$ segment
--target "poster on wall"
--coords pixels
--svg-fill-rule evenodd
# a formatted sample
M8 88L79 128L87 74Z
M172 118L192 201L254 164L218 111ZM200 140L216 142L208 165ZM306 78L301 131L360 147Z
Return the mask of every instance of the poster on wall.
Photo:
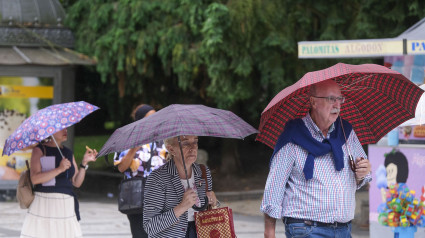
M52 104L53 94L53 78L8 76L0 76L0 161L0 180L19 180L19 174L26 169L26 165L25 161L30 159L31 153L31 148L13 153L9 156L1 156L5 141L24 120L40 109Z
M399 130L399 143L402 144L425 144L425 125L418 125L414 126L408 126L400 127Z
M394 237L394 234L390 227L381 225L378 221L379 211L378 213L378 208L385 200L385 194L388 184L397 183L405 183L409 189L417 191L415 197L419 199L422 194L422 190L425 185L425 147L395 147L385 146L369 145L368 152L372 168L372 175L373 179L370 184L369 193L369 207L370 211L369 215L370 225L370 238L387 237ZM425 228L419 228L415 234L416 238L421 237L425 238Z
M402 74L414 83L418 85L421 85L425 83L425 55L406 55L404 56L401 55L397 56L388 56L384 57L384 65Z

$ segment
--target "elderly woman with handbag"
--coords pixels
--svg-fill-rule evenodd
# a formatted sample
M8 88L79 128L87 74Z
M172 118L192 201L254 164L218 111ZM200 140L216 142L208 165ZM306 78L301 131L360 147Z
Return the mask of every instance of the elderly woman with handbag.
M149 237L186 237L190 238L197 237L194 219L194 212L197 207L205 207L209 204L216 207L218 201L212 189L212 179L209 169L206 169L209 192L205 191L206 186L205 181L202 177L202 172L200 166L196 163L198 148L198 137L190 135L182 136L165 139L164 142L169 154L168 157L171 158L164 166L152 172L147 181L145 188L144 213L143 223L145 231L149 234Z

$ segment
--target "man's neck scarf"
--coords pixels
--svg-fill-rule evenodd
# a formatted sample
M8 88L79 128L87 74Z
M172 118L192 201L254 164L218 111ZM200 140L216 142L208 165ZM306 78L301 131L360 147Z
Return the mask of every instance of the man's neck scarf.
M346 142L344 132L346 133L347 137L350 135L352 128L351 124L347 120L342 120L344 129L342 129L340 117L338 117L334 124L334 129L330 134L329 139L325 139L321 142L318 141L313 137L302 119L295 119L287 122L283 131L279 137L274 149L270 162L270 165L275 154L285 145L290 142L299 146L306 150L308 154L303 170L306 180L313 178L314 164L314 159L317 157L322 156L332 151L336 170L339 171L344 168L344 156L342 147Z

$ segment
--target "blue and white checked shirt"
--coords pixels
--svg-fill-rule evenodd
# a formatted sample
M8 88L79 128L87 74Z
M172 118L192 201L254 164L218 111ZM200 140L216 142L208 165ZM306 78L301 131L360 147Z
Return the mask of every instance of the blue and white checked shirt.
M350 168L347 146L343 144L344 162L344 168L339 172L335 168L332 152L315 158L314 165L313 178L306 182L303 170L308 152L299 146L292 143L288 143L279 150L273 158L266 184L263 199L261 206L261 211L276 219L287 217L310 220L327 223L340 222L348 222L354 218L355 202L355 191L371 180L371 174L367 175L361 184L357 185L354 172ZM353 129L347 140L352 154L355 159L359 157L367 158L365 153ZM313 121L308 113L303 119L308 129L316 140L321 141L325 138L321 131ZM329 138L330 133L335 129L333 123L326 137Z

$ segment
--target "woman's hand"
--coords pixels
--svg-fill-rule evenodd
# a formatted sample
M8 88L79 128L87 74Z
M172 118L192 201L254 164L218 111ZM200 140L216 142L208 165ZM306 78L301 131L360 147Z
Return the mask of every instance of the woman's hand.
M59 167L58 167L62 174L63 171L64 172L71 167L71 163L68 159L64 158L63 157L60 163Z
M198 197L197 193L191 188L184 193L182 201L180 204L187 210L192 207L192 206L196 204Z
M92 149L87 146L86 147L86 151L83 158L82 163L84 166L88 164L89 162L93 162L96 161L97 158L96 157L98 153L96 150L97 149Z
M175 216L178 218L183 214L197 202L197 197L198 199L197 193L191 188L184 192L183 198L180 204L173 208Z
M217 207L217 203L218 201L214 192L212 191L206 193L209 201L209 204L213 207L211 208L215 208Z

